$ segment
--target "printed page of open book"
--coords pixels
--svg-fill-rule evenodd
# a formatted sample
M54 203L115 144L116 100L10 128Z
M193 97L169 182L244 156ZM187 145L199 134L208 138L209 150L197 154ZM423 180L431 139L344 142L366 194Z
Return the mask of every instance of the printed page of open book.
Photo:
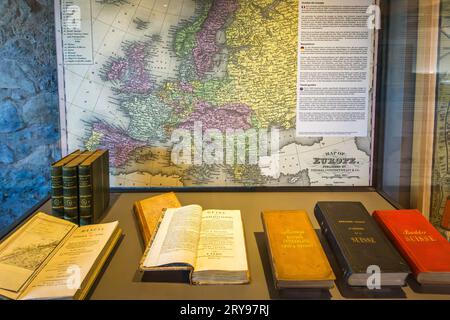
M179 208L171 208L166 210L154 239L144 261L143 267L155 267L178 263L188 264L194 266L196 261L197 249L200 233L200 229L202 213L202 208L197 205L190 205Z
M195 267L195 271L219 270L224 271L243 271L248 270L245 241L242 222L241 215L239 210L205 210L202 214L202 219L200 237L197 252L197 258Z
M108 242L118 227L118 222L112 222L103 224L83 226L76 229L74 232L61 248L30 284L26 291L22 294L21 299L41 299L72 298L76 293L86 279L86 277L103 251L107 246Z

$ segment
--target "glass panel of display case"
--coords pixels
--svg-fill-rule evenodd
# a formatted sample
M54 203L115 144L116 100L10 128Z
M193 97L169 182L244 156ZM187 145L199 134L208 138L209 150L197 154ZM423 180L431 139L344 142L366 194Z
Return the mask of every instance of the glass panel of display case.
M445 230L450 230L450 1L446 0L441 0L441 9L439 30L438 69L436 115L436 119L434 149L432 202L431 207L431 220L433 224Z
M384 193L393 201L402 206L406 207L410 206L413 127L415 96L415 71L417 44L418 1L401 0L399 1L386 1L382 3L382 7L384 15L383 36L380 42L381 61L380 84L380 95L378 109L379 121L378 143L380 147L378 162L378 183L380 190Z

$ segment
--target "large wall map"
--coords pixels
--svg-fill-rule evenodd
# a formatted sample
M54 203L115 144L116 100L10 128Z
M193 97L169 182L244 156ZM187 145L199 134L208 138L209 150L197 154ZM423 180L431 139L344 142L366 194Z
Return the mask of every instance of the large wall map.
M366 138L300 137L295 136L297 61L298 0L206 0L202 1L182 0L92 0L89 7L85 3L77 14L83 19L84 30L63 41L64 71L64 93L68 151L78 148L108 148L110 152L112 186L119 187L184 186L366 186L370 184L371 139L369 134ZM61 0L61 28L67 28L65 10L80 1Z

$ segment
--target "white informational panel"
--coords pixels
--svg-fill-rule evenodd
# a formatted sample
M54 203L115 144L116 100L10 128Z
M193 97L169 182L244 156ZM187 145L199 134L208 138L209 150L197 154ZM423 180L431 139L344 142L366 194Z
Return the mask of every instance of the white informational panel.
M299 8L298 73L298 94L297 135L302 136L327 136L366 137L368 133L368 127L371 109L372 95L374 48L374 31L377 26L376 8L371 6L373 0L322 0L320 1L301 1ZM375 17L368 17L365 13L372 13Z
M111 183L113 187L185 186L225 187L254 186L369 186L371 181L372 137L372 87L374 42L372 29L367 28L369 1L299 1L188 0L58 0L55 5L58 13L56 28L58 40L62 138L66 150L106 148L110 151ZM315 117L315 108L328 111L327 122L320 120L313 128L301 119ZM354 120L345 119L346 130L342 130L345 113ZM359 73L360 83L354 83L355 72ZM328 76L329 85L324 85L325 72ZM341 40L330 35L331 29ZM297 68L298 58L303 70ZM345 83L346 76L353 82Z

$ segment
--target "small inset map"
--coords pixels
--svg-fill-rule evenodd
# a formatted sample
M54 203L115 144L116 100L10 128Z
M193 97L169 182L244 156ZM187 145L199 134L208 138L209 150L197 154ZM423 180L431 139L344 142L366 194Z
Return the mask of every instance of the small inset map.
M48 243L30 244L23 247L17 248L14 252L4 255L0 257L0 264L6 264L25 269L32 271L36 270L49 255L58 245L60 241L54 241Z

